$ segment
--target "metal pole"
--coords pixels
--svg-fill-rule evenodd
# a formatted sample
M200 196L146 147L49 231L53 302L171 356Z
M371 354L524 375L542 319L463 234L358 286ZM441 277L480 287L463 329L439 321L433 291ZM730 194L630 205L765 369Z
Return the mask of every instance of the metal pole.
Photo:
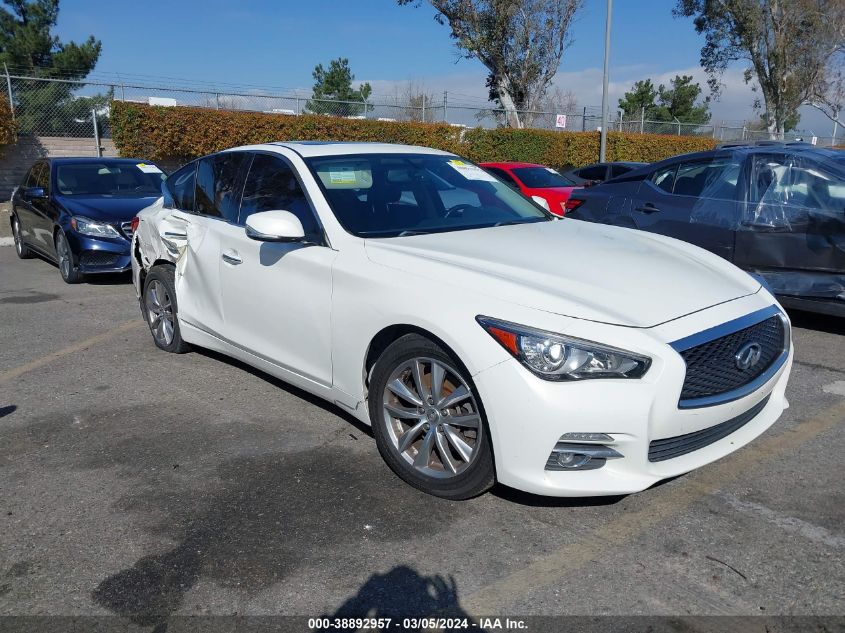
M216 109L218 110L220 109L219 94L220 93L215 93L215 97Z
M94 135L95 143L96 145L97 157L102 157L102 149L100 143L99 132L98 128L96 112L96 108L92 108L92 116Z
M604 64L603 73L602 110L602 119L600 141L600 151L599 162L605 162L606 158L607 133L608 113L608 93L610 41L612 13L612 0L607 0L607 8L605 38Z
M586 114L587 110L586 105L584 108L583 106L582 121L582 132L586 130Z
M425 102L426 98L424 93L422 96L422 122L425 122Z
M444 99L443 103L444 121L448 123L448 113L447 109L448 99L448 92L444 90Z
M10 76L6 63L3 64L6 77L7 87L8 93L9 105L13 123L15 120L15 115L13 99L13 95Z
M645 112L645 108L644 105L641 109L641 134L644 134L644 122Z

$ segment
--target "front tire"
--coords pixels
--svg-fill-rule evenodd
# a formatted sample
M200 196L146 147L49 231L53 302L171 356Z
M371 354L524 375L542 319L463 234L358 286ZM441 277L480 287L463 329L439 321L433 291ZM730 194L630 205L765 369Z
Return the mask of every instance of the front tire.
M31 250L24 244L21 233L19 221L17 216L12 215L12 230L16 253L20 259L29 259L34 256Z
M175 287L175 270L172 266L158 265L152 268L145 278L142 299L142 312L149 327L156 346L167 352L181 354L190 350L190 345L183 341L177 316L178 312Z
M79 271L77 266L75 265L73 255L66 237L63 231L59 229L56 234L55 239L55 245L59 269L62 279L68 284L76 284L82 282L83 276Z
M489 433L480 399L466 369L441 346L422 336L411 334L402 337L389 346L375 364L369 389L369 411L376 443L385 462L403 480L428 494L452 500L468 499L486 492L495 482L494 462Z

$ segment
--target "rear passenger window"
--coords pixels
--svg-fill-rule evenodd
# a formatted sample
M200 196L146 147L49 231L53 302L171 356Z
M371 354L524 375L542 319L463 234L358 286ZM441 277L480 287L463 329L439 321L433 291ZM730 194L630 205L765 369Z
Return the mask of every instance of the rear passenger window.
M212 217L216 217L234 223L238 222L238 209L242 188L244 172L252 155L244 152L225 152L199 160L197 169L195 209L197 213Z
M166 193L170 195L165 197L165 206L190 212L194 212L194 203L197 162L193 162L169 176L165 182L165 187Z
M255 154L245 183L238 222L243 225L251 214L275 210L289 211L299 219L303 227L307 242L322 243L322 231L314 213L292 169L283 159L265 154Z

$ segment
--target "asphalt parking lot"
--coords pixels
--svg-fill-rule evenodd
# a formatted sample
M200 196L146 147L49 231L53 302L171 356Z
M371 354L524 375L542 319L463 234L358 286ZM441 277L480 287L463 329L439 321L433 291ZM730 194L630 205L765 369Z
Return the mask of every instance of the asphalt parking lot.
M469 502L447 502L424 495L399 481L382 462L369 431L335 408L229 359L203 351L175 357L156 350L141 320L131 285L122 277L73 287L63 284L54 266L39 260L19 261L7 246L0 253L0 615L60 615L117 614L139 625L158 625L174 614L432 614L458 611L476 615L629 614L825 615L845 613L845 488L842 481L845 438L845 321L793 313L797 353L788 395L791 407L777 424L754 443L715 464L629 497L564 500L544 499L501 488Z

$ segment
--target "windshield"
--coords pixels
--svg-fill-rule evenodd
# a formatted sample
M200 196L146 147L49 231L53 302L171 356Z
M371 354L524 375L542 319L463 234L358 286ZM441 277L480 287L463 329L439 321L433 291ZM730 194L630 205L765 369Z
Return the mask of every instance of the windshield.
M575 186L575 182L558 173L554 169L542 167L526 167L522 168L516 168L511 171L521 180L526 187L533 188L568 187Z
M360 237L388 237L479 228L550 220L551 216L541 208L474 164L454 156L409 154L362 154L353 156L312 158L306 161L317 180L333 212L346 230Z
M148 163L91 163L63 164L57 166L56 181L58 191L63 195L82 195L136 197L157 196L161 195L161 184L166 175L156 166Z

